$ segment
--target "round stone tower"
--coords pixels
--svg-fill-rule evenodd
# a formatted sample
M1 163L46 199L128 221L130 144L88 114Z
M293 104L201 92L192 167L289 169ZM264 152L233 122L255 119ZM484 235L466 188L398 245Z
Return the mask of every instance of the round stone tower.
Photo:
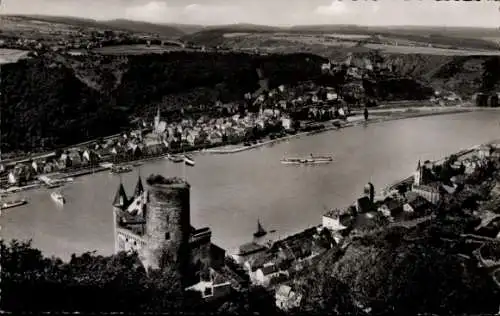
M189 241L191 229L190 220L190 187L188 183L179 178L165 178L159 175L152 175L147 179L148 191L148 201L146 211L146 234L147 246L144 252L145 258L145 265L154 268L161 268L161 258L165 253L179 267L187 267L189 263Z

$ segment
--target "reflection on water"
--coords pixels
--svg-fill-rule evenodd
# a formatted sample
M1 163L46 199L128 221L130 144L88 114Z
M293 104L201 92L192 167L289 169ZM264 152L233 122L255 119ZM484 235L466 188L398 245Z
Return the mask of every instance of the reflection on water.
M191 195L191 219L194 226L208 226L212 228L214 241L221 246L230 249L252 239L258 218L264 227L275 230L280 237L320 223L325 208L342 207L356 199L367 182L373 182L377 191L382 186L409 175L414 169L418 160L437 159L461 149L500 137L499 114L482 112L451 115L445 115L387 122L329 132L278 143L273 146L229 155L197 155L195 168L185 168L185 176L192 186ZM6 211L1 218L2 237L22 239L33 238L34 245L49 253L67 258L71 253L95 250L104 254L113 252L112 201L120 178L105 172L75 179L74 183L66 185L63 190L68 202L60 210L50 197L50 190L43 189L23 193L30 204ZM336 157L332 164L292 167L279 163L286 152L288 156L304 156L313 153L331 153ZM182 176L182 166L163 159L141 165L141 174L160 173L169 176ZM138 174L137 170L121 175L128 194L132 193Z

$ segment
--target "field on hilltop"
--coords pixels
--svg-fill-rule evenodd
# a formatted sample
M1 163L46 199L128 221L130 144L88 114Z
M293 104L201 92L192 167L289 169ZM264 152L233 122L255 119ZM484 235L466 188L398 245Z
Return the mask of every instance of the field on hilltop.
M488 32L489 37L473 38L441 35L441 33L423 33L415 34L411 32L406 33L402 30L387 30L382 31L362 28L335 30L321 30L302 28L283 29L275 31L269 30L254 31L250 29L231 29L226 27L205 30L182 37L184 41L191 42L199 45L231 47L237 49L247 49L257 47L262 51L273 50L278 46L294 51L309 50L306 46L315 45L330 47L335 46L349 48L357 46L372 49L394 50L394 47L408 47L408 53L412 53L412 48L416 53L429 54L445 54L449 55L464 54L475 54L475 52L484 51L494 53L500 52L498 41L500 34L496 37ZM424 48L435 48L425 50Z
M40 37L52 35L76 35L83 31L99 31L110 30L135 33L138 34L156 34L164 38L177 38L191 32L200 30L200 27L194 26L191 27L179 25L173 26L168 25L134 21L122 19L103 21L70 17L47 16L41 15L0 15L0 29L4 35L13 35L21 33L28 33L32 35L40 34Z

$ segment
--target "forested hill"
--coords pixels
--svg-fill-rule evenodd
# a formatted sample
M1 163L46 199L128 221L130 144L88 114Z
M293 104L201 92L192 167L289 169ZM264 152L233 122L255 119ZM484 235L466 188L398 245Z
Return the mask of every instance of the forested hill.
M210 108L216 100L230 101L242 98L245 93L257 90L259 80L256 69L260 67L271 86L311 79L320 75L320 66L326 60L318 56L306 54L268 55L262 56L239 53L231 53L174 52L170 53L122 57L92 56L62 57L58 55L49 55L2 66L2 152L56 147L73 144L91 138L115 133L127 127L130 117L143 114L160 103L164 110L203 103Z

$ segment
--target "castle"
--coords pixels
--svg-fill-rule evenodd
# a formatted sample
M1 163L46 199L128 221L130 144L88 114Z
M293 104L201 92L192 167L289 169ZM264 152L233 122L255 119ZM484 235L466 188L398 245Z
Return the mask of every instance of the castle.
M145 267L155 269L162 268L162 261L165 254L169 257L178 269L183 285L188 286L209 278L211 268L215 269L224 265L225 251L211 242L211 230L207 227L199 229L193 228L190 223L190 185L181 178L165 178L160 175L151 175L146 179L147 187L145 188L139 175L133 196L128 197L121 180L113 202L115 252L126 251L137 251L140 259Z

